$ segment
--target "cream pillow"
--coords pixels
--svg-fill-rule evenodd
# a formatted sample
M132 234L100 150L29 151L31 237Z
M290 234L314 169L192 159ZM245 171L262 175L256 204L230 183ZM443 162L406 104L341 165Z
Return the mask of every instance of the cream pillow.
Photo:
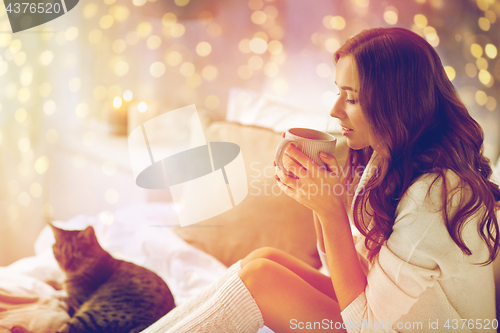
M281 192L274 178L274 168L272 164L276 147L281 140L281 135L270 130L257 127L241 125L224 121L216 121L207 126L205 135L208 141L226 141L235 143L240 146L246 169L249 193L243 201L232 209L222 214L191 226L175 229L176 234L192 245L215 257L226 266L230 265L243 258L252 251L263 246L275 247L296 256L312 266L318 268L320 263L316 248L316 239L311 210ZM340 141L336 152L336 156L344 156L346 151L345 143ZM341 159L338 163L344 163L345 159Z

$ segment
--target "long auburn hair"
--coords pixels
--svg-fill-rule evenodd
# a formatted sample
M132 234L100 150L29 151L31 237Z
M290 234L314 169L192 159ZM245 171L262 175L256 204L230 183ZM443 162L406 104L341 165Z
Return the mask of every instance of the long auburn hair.
M499 251L499 225L495 214L496 201L500 200L500 188L489 180L492 171L488 159L483 156L483 132L480 126L470 115L447 76L440 59L433 47L417 34L402 28L377 28L363 31L348 40L334 55L335 63L343 56L352 56L359 74L360 86L359 102L376 142L382 143L387 154L381 154L377 172L367 182L362 195L357 196L353 205L353 216L355 225L366 238L365 243L369 251L369 260L373 259L392 232L396 207L404 194L417 177L426 173L437 174L433 183L442 179L442 200L443 214L449 234L460 249L467 255L471 254L462 237L461 233L467 220L476 213L481 213L481 220L477 227L479 235L486 244L490 254L485 264L492 262ZM470 187L470 195L461 204L453 216L447 212L450 189L446 187L446 170L452 170L460 179L459 187ZM360 150L350 149L346 165L351 171L366 165L373 151L371 146ZM372 218L374 223L367 225L363 217L367 212ZM353 175L348 172L344 182L352 181Z

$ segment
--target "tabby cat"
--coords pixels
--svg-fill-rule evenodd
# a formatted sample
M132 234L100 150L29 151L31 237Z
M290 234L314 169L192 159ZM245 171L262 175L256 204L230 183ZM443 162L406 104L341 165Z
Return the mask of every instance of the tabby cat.
M56 241L53 247L54 255L61 268L66 274L65 286L68 296L67 301L70 320L59 329L57 333L92 333L96 332L117 333L134 333L142 331L175 307L174 299L166 283L152 271L129 262L115 259L100 246L94 233L94 229L90 226L83 230L62 230L51 225Z

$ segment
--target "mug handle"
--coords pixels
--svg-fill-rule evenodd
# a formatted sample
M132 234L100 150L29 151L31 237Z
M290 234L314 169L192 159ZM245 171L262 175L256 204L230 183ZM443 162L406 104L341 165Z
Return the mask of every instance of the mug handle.
M288 173L288 172L284 166L282 160L284 152L289 144L294 143L295 141L288 139L283 139L277 147L275 155L275 161L277 165L283 172Z

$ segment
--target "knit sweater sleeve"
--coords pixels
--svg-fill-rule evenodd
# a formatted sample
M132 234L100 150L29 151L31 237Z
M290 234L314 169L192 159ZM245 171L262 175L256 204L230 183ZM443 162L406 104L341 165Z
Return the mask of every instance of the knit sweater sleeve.
M340 313L349 332L397 332L397 323L402 324L401 319L419 299L420 295L428 288L434 287L440 291L437 280L460 277L462 267L456 263L463 263L463 253L450 237L444 221L441 196L442 182L433 175L423 175L407 191L397 207L395 221L392 234L382 247L367 275L367 285L365 290ZM447 318L460 320L460 317L444 295L440 304L429 304L430 307L434 306L446 309L444 314ZM462 193L456 190L448 208L451 213L458 206ZM474 232L476 228L467 228L468 232ZM462 332L470 332L467 328Z

